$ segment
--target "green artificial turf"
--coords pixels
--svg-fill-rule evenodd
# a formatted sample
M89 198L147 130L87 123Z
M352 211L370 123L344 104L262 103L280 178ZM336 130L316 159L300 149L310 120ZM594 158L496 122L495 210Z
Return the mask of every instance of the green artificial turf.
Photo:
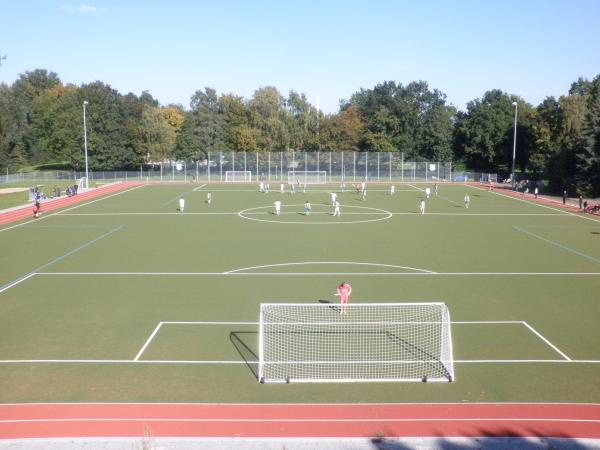
M597 331L600 307L600 222L467 186L440 186L439 196L427 200L427 214L416 214L424 185L397 185L398 193L390 197L387 185L369 185L366 202L352 192L340 193L342 216L333 218L328 191L340 186L309 187L309 192L261 194L254 185L184 185L145 186L17 226L5 225L0 231L0 303L0 402L135 401L188 402L384 402L523 401L600 402L600 336ZM353 284L352 303L444 301L451 313L456 379L453 383L372 383L260 385L256 378L258 346L258 313L260 302L336 302L333 292L341 280ZM281 216L272 213L276 198L284 203ZM312 202L311 216L302 214L305 200ZM185 213L177 212L179 197L186 199ZM468 211L462 201L468 192L472 200ZM212 191L212 204L206 204L206 192Z

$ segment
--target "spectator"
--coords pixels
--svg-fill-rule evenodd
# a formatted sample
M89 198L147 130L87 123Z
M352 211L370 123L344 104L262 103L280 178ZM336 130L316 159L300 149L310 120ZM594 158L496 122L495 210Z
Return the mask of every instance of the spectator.
M565 189L563 192L562 202L564 206L566 203L567 198L568 194L567 196L567 192Z

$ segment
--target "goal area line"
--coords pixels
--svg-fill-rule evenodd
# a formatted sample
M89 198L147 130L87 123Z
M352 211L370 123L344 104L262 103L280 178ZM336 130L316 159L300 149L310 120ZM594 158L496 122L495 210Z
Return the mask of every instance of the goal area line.
M450 325L522 325L536 337L543 341L549 347L555 352L559 354L562 358L561 360L546 359L542 360L529 359L525 360L497 360L493 359L479 360L462 360L465 362L485 361L492 362L519 362L523 361L534 362L532 361L554 362L561 361L572 362L573 360L569 357L545 337L525 321L450 321ZM162 327L167 325L190 326L253 326L258 327L260 322L255 322L235 321L231 322L211 321L165 321L159 323L154 329L134 358L131 362L144 362L140 358L147 349L158 334ZM417 303L406 303L408 305Z
M133 359L98 359L90 358L68 359L53 358L31 359L12 359L0 360L0 365L9 364L157 364L220 365L237 365L258 364L259 360L167 360L145 360L141 358L163 327L168 325L187 326L249 326L258 327L259 322L251 321L164 321L157 325ZM550 341L525 321L450 321L451 325L522 325L536 337L542 341L562 358L558 359L534 359L530 358L518 359L495 359L491 358L481 359L455 359L453 363L462 364L588 364L592 365L600 364L600 360L594 359L571 359Z

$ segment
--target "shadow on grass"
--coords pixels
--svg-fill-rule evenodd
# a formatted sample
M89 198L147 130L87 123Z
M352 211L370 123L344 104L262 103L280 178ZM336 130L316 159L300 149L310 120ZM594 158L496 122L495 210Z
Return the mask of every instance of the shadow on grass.
M256 379L258 379L258 355L250 346L247 341L251 337L248 335L257 335L259 332L233 331L228 335L230 340L236 350L245 362L248 368ZM256 339L252 340L256 342Z
M331 310L339 314L340 312L339 304L333 302L329 300L325 300L321 299L317 301L322 304L326 304L330 305L329 308Z

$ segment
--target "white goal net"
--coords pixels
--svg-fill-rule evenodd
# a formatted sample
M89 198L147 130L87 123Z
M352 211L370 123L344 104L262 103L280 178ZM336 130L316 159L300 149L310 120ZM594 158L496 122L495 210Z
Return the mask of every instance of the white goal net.
M269 303L260 305L259 358L258 378L260 382L356 382L379 381L452 381L454 376L449 309L444 303L393 303L349 304L345 313L341 314L340 306L336 304L282 304Z
M302 185L307 184L327 184L327 171L288 171L288 184L298 184L298 183Z
M228 182L251 182L252 180L252 172L250 171L226 171L225 174L225 181Z

